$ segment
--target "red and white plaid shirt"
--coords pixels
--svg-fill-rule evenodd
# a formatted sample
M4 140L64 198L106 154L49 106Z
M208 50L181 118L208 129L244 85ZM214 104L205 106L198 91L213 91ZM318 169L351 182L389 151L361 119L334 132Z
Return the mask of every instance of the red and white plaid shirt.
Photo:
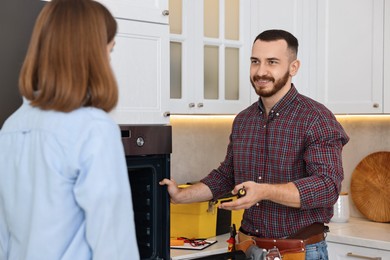
M235 185L248 181L276 184L294 182L300 193L301 203L301 208L294 208L264 200L253 206L245 211L241 225L244 230L259 237L282 238L291 235L315 222L328 223L333 215L333 205L337 200L343 178L342 157L342 147L348 142L349 138L332 113L323 105L298 93L293 85L290 90L272 109L267 118L261 101L255 103L237 115L234 121L226 156L221 165L202 180L211 190L215 199L230 192Z

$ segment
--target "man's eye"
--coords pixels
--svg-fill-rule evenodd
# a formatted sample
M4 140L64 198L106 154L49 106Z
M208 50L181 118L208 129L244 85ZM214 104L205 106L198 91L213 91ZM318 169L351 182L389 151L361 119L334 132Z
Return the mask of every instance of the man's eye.
M253 64L255 64L259 63L258 60L251 60L252 65Z

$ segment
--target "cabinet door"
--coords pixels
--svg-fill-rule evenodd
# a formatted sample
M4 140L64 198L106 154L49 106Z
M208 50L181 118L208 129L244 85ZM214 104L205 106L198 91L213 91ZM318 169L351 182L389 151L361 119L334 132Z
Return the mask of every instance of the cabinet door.
M166 110L169 90L169 30L168 25L140 22L128 20L117 19L118 23L118 32L115 39L116 43L111 58L111 63L117 79L119 87L119 101L117 107L110 114L118 124L135 124L139 123L148 124L163 124L168 123L169 119L163 115Z
M335 113L383 113L383 56L384 42L383 38L384 24L384 0L327 0L318 2L318 67L318 91L320 100Z
M102 3L112 12L115 17L125 19L129 19L141 21L155 22L156 23L168 24L168 0L97 0Z
M169 106L172 113L181 114L235 114L249 105L249 97L250 85L249 76L250 54L249 50L251 41L249 34L249 26L250 0L191 0L187 1L179 0L170 0L170 37L171 41L170 48L170 79L171 85Z
M258 34L266 30L273 29L282 29L290 32L297 38L299 43L298 59L302 62L297 75L291 80L300 93L315 99L317 98L317 91L315 87L317 74L316 64L317 44L317 30L315 22L317 18L317 1L309 0L276 0L272 1L266 0L254 0L251 10L251 37L253 41ZM251 101L254 102L258 100L258 96L252 88L251 93Z
M383 260L390 259L390 251L388 251L377 249L343 244L328 242L328 249L329 259L336 260L359 260L364 259L379 260Z
M390 113L390 1L388 0L386 1L385 2L385 13L384 17L385 21L384 38L384 86L383 84L384 90L384 112L386 113Z

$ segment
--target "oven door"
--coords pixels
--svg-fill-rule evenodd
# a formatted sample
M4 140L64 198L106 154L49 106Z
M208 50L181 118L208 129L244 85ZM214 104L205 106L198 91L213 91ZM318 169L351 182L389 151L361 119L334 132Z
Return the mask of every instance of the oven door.
M170 207L169 198L166 186L160 186L159 181L170 176L170 155L148 155L144 156L126 156L128 170L128 174L132 192L132 197L138 246L141 259L170 259L170 252L169 248L170 236Z

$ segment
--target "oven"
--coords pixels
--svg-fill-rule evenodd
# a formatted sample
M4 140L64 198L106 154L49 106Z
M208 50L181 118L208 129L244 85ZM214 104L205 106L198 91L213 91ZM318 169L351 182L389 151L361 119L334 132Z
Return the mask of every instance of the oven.
M172 151L172 141L171 126L163 125L120 125L122 137L126 158L129 180L132 192L133 205L137 240L141 259L170 259L170 201L166 186L160 186L158 182L164 178L170 178L170 155Z

